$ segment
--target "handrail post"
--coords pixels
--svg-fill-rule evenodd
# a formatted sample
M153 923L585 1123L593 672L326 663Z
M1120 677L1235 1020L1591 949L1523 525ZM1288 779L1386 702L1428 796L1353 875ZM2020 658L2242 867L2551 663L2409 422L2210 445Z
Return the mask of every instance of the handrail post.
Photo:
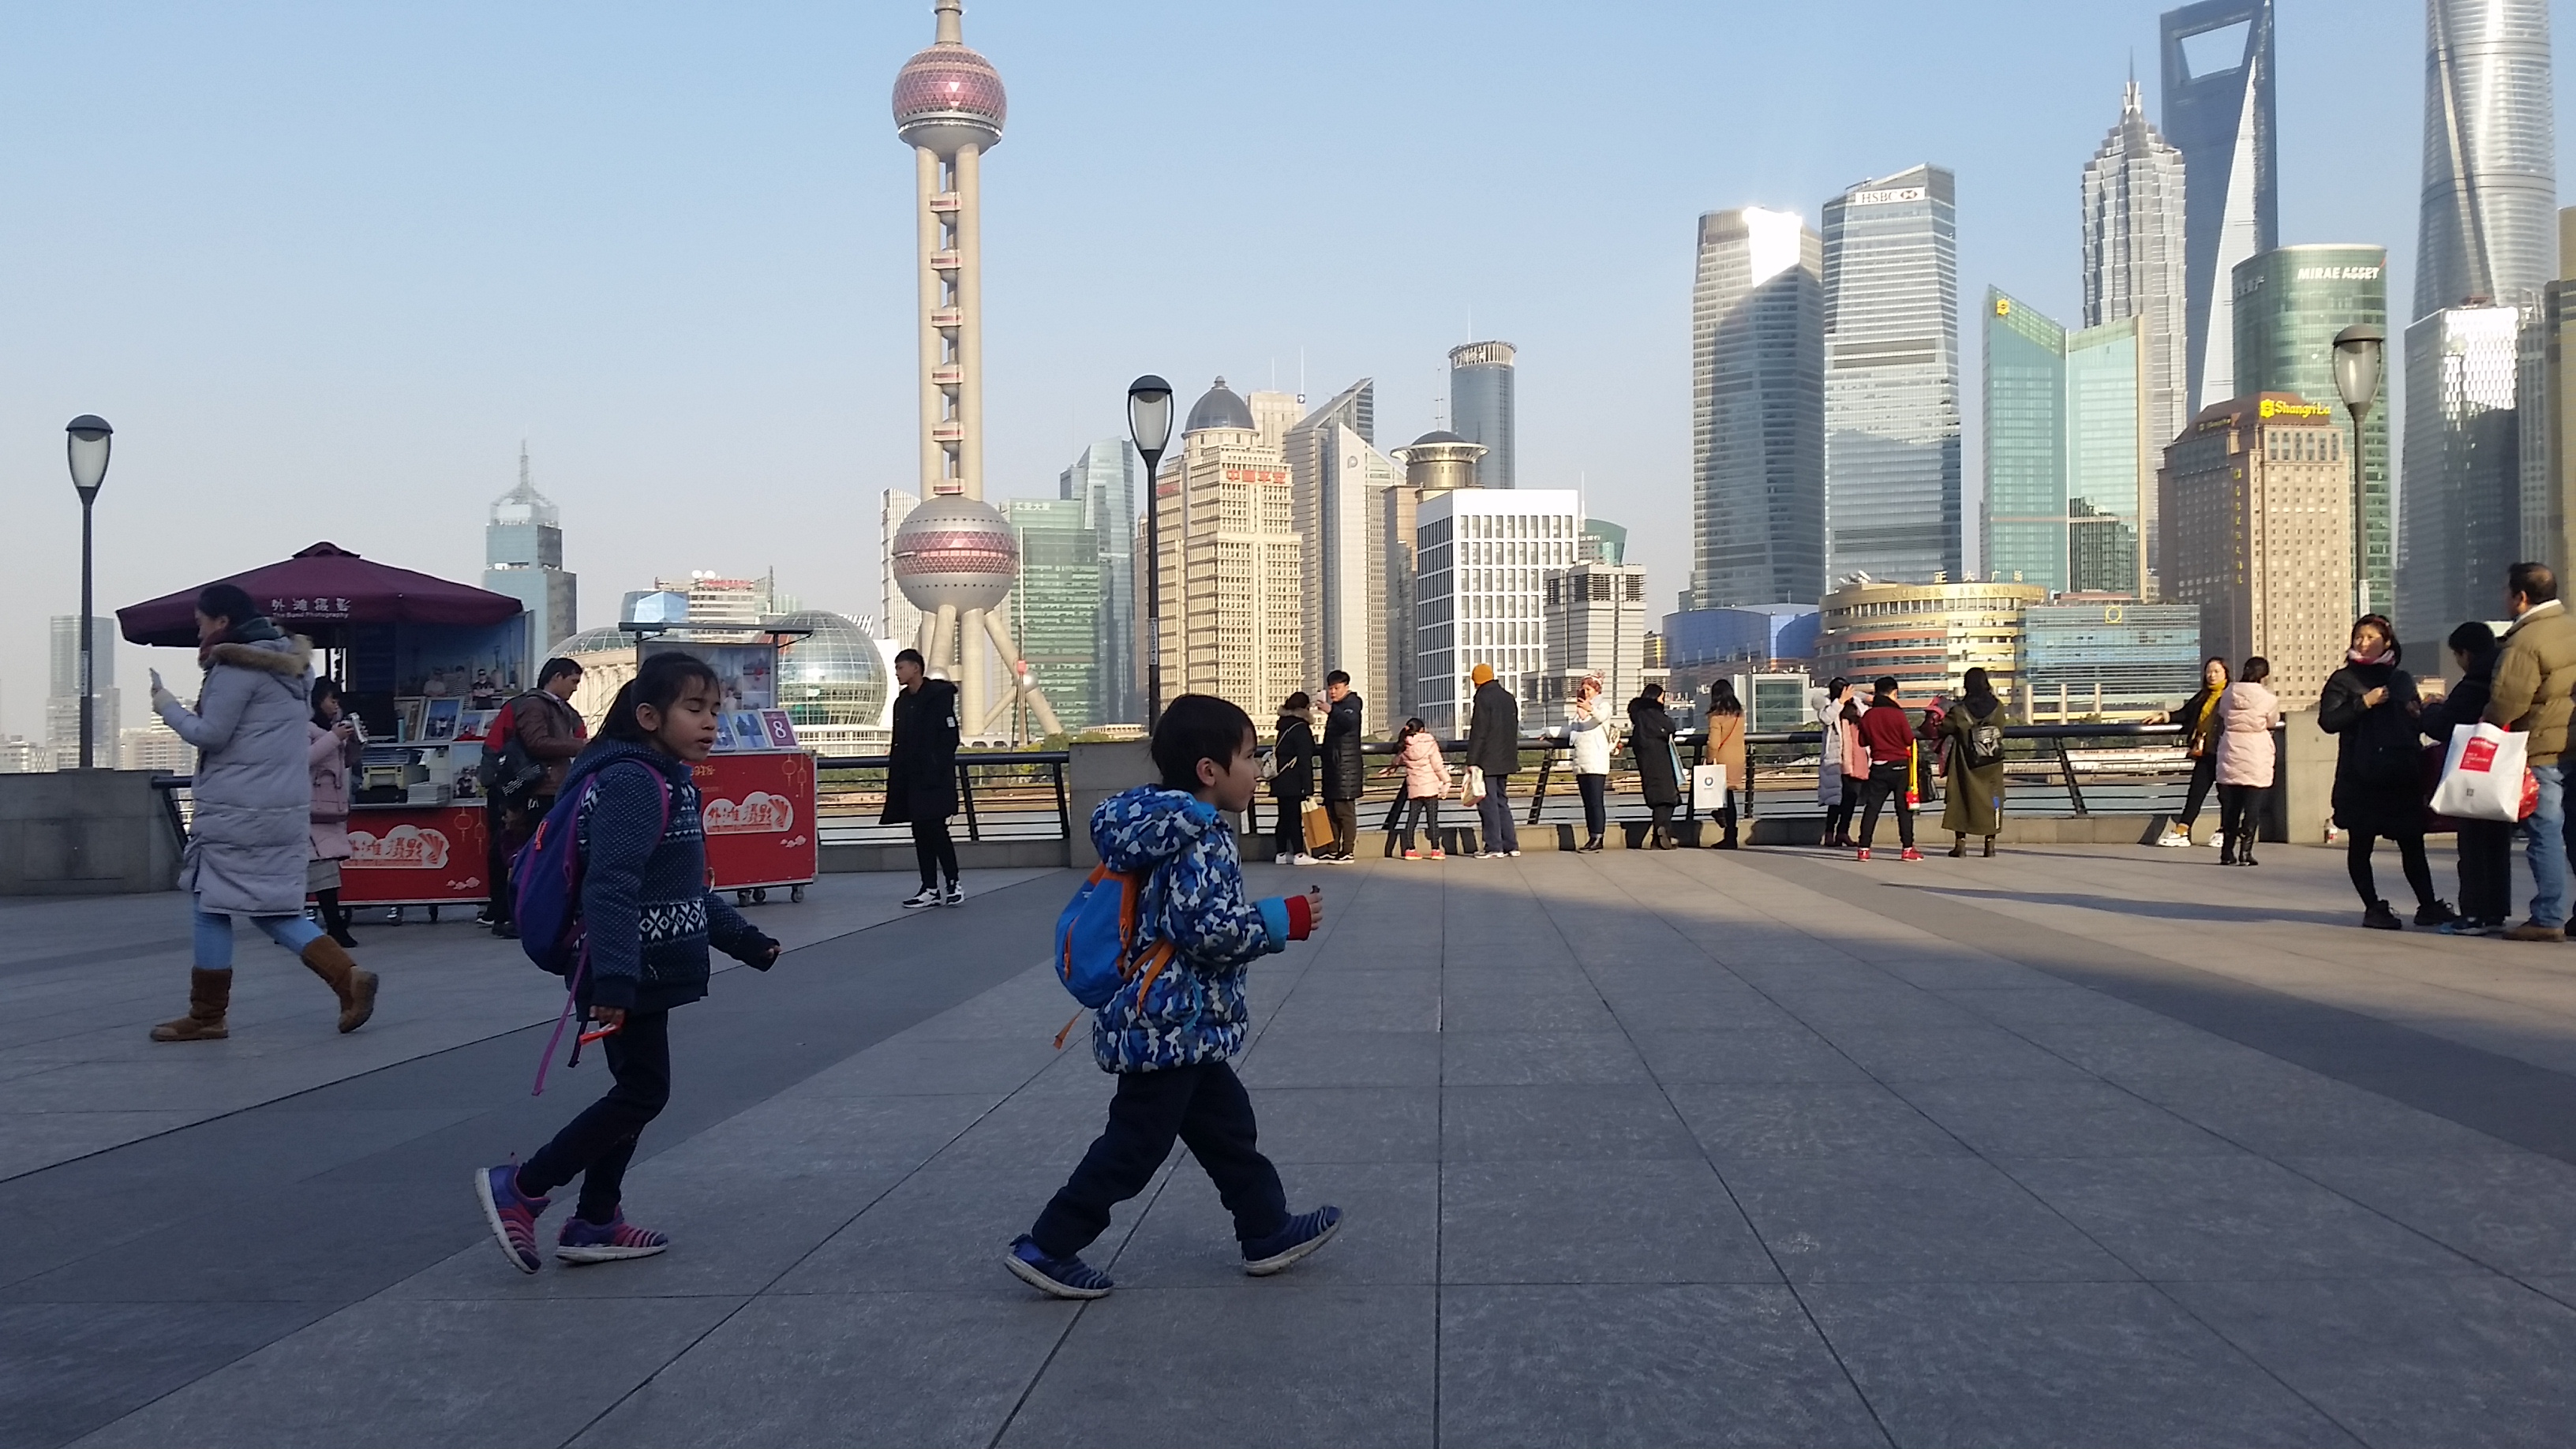
M970 842L980 842L980 828L975 805L970 773L966 761L961 758L956 765L960 795L968 823Z
M1531 801L1526 823L1534 827L1539 824L1541 810L1544 802L1555 758L1554 748L1543 749L1541 770Z
M2079 817L2090 815L2063 735L2056 737L2053 741L2074 812Z
M1051 768L1061 835L1063 839L1070 841L1074 838L1067 782L1067 765L1063 762L1053 762Z

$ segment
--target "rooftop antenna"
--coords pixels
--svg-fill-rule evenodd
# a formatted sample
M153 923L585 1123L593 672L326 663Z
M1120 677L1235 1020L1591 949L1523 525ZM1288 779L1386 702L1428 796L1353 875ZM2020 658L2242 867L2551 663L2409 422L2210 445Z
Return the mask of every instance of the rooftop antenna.
M1307 397L1305 348L1301 344L1299 356L1297 400L1300 406L1304 405Z

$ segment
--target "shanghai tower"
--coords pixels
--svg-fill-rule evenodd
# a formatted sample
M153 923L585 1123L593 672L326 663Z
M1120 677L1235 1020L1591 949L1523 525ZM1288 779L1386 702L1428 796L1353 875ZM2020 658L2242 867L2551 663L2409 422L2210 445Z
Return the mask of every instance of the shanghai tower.
M2546 0L2428 0L2424 165L2415 312L2418 318L2466 303L2518 303L2534 297L2557 273L2553 90Z
M2164 127L2167 141L2181 151L2185 165L2186 325L2191 412L2236 396L2231 278L2235 265L2278 246L2274 108L2273 0L2201 0L2161 16Z

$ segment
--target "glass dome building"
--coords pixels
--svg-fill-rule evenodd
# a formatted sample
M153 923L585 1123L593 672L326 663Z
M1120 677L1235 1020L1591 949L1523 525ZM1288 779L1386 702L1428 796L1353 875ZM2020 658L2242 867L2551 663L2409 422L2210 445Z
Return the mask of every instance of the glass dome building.
M820 753L844 753L884 744L883 721L891 688L890 673L877 641L857 621L827 611L808 610L769 619L770 626L783 631L810 631L805 637L784 641L778 668L779 705L787 709L803 743Z

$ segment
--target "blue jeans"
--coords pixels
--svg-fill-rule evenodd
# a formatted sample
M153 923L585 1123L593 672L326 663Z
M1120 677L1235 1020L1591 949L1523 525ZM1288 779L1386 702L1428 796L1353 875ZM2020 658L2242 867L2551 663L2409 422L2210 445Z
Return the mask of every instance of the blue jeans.
M1484 837L1484 848L1489 853L1503 853L1518 849L1516 829L1506 791L1508 778L1488 775L1485 780L1486 793L1479 802L1478 809Z
M230 970L233 964L233 918L229 914L208 912L198 905L193 914L194 965L202 970ZM300 956L304 949L325 933L304 915L250 916L251 922L278 945Z
M2564 793L2565 763L2530 766L2538 785L2538 804L2522 825L2527 862L2534 881L2529 920L2542 926L2563 926L2567 918L2568 854Z

